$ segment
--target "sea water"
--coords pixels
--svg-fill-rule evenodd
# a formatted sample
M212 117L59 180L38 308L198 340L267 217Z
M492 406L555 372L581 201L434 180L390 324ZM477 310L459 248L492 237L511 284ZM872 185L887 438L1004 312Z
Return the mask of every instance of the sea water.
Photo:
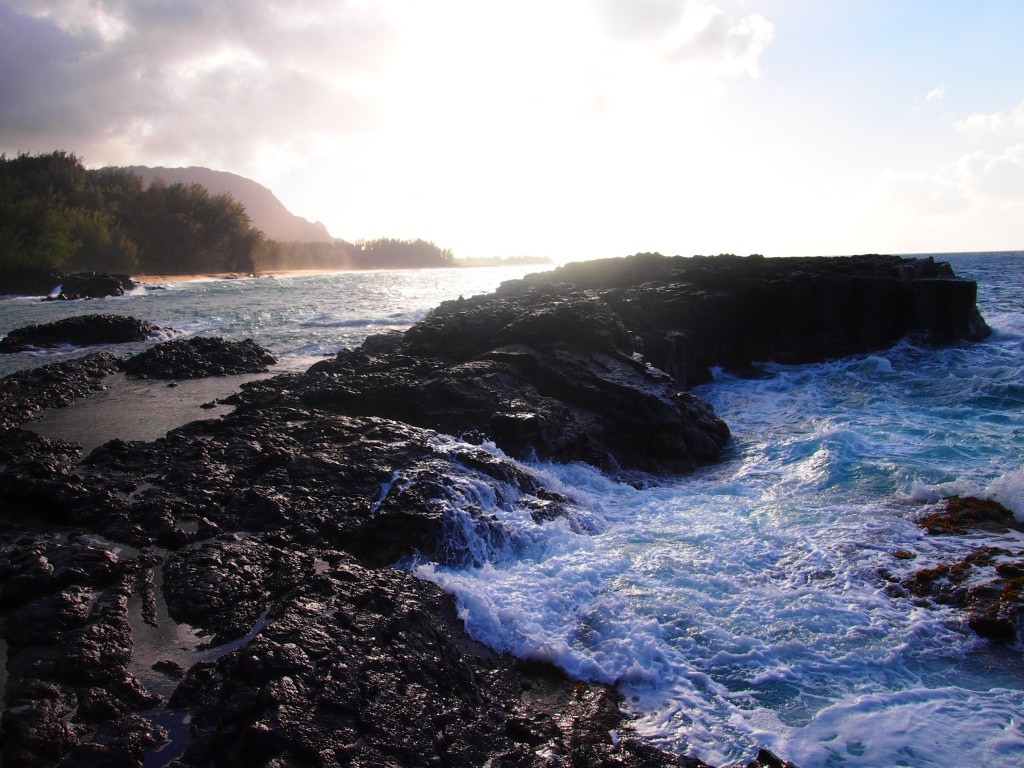
M761 365L755 376L739 378L717 371L714 382L697 390L729 425L734 435L721 461L690 476L664 480L639 488L611 480L587 465L528 465L578 504L580 525L556 520L539 527L515 518L515 506L481 489L453 487L454 516L459 503L483 505L522 533L515 547L473 538L473 527L453 528L475 555L457 569L423 561L403 565L453 593L469 633L499 650L554 662L580 678L619 682L637 730L667 749L694 754L715 765L748 760L763 745L803 766L1024 766L1024 660L1021 647L984 642L967 628L964 615L948 607L920 605L888 587L915 571L993 544L1024 556L1022 535L929 537L913 521L943 495L970 493L1000 499L1024 521L1024 253L946 256L958 274L979 282L979 308L995 332L984 342L923 349L904 342L873 354L805 366ZM439 300L489 290L510 273L445 271L179 285L116 300L107 306L186 332L252 337L294 363L356 343L369 332L408 326ZM12 323L9 301L0 305L0 331L23 323ZM893 556L899 549L918 553L910 562Z
M277 369L304 369L318 358L361 343L367 335L408 328L442 301L493 291L501 282L536 271L538 267L505 267L346 272L312 275L306 274L248 279L204 279L140 286L124 296L84 301L43 301L36 297L0 299L0 336L24 325L49 322L76 315L108 313L137 316L165 329L156 340L201 335L233 339L252 338L275 354L281 362ZM0 375L81 355L97 349L61 348L0 355ZM108 348L123 356L140 351L150 344L129 344Z
M891 580L993 543L1024 555L1024 536L928 538L913 521L926 505L954 492L996 497L1024 518L1024 254L955 257L956 273L980 282L979 304L995 333L988 341L935 349L902 343L875 354L805 366L761 365L755 377L737 378L717 371L714 382L697 390L730 426L734 436L722 461L691 476L641 489L615 482L584 466L540 466L552 484L597 514L597 535L580 534L556 524L527 554L458 570L421 562L414 571L456 594L462 616L473 636L517 655L549 659L583 678L621 682L638 730L663 746L718 764L748 759L764 745L804 766L877 766L1024 765L1024 666L1020 647L993 646L966 629L964 616L951 609L921 606L888 590ZM913 562L893 557L899 549L919 553Z

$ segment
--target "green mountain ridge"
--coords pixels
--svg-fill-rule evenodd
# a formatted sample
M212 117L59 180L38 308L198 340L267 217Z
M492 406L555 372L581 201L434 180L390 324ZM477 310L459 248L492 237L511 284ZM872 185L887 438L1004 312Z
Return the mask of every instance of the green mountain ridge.
M207 169L149 169L110 167L88 170L76 155L62 150L33 156L20 154L12 159L0 154L0 274L37 269L67 273L88 271L159 275L307 269L326 270L423 268L454 266L452 252L427 241L386 238L352 243L331 237L322 224L313 224L289 213L269 190L243 177Z
M140 177L147 188L156 180L168 184L200 184L213 195L226 193L243 205L254 227L262 232L269 239L284 242L331 242L335 240L322 222L312 222L289 211L270 189L244 176L197 166L185 167L165 167L125 166L120 168Z

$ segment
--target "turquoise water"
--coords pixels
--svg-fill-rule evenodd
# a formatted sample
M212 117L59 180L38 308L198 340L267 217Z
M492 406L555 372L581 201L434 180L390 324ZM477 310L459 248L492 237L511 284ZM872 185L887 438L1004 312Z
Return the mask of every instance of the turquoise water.
M127 296L77 302L45 302L36 298L0 299L0 336L23 325L48 322L75 315L105 313L133 315L169 330L167 337L201 335L237 339L251 337L279 357L284 368L301 368L311 363L312 359L360 344L368 334L407 328L442 301L493 291L501 282L537 271L536 267L475 268L354 272L269 278L178 282L137 289ZM89 350L73 349L0 355L0 375L83 354ZM132 354L148 345L142 344L113 347L118 354Z
M688 752L716 764L749 760L758 746L766 746L807 768L850 766L1024 765L1024 667L1021 647L992 646L968 631L963 615L891 595L887 580L994 543L1024 555L1024 536L927 538L912 520L944 494L971 493L999 498L1024 519L1024 253L948 256L958 274L979 281L979 306L995 333L985 342L927 350L904 343L871 355L815 365L762 367L757 378L736 378L717 371L714 382L698 390L730 425L734 437L721 462L692 476L641 489L613 482L585 465L532 464L554 486L577 500L587 533L559 521L536 527L488 489L458 479L448 500L453 526L483 565L454 569L423 561L403 565L453 592L469 632L494 647L555 662L581 677L621 682L638 730L670 749ZM295 367L383 329L406 327L442 299L479 293L526 269L363 274L177 285L116 300L58 307L23 301L0 302L0 331L48 318L45 313L124 312L188 333L251 336ZM495 548L457 524L470 504L488 508L519 533L518 546ZM2 362L9 366L33 364L74 352L62 351ZM913 562L892 557L899 548L919 553Z

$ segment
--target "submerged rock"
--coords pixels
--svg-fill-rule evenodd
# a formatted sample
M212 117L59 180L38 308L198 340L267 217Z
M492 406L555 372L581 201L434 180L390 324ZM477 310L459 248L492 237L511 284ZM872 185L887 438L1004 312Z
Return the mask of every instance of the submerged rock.
M1024 636L1024 551L1016 551L1003 547L981 546L960 559L917 570L902 586L915 597L939 604L953 606L967 613L967 625L979 635L987 639L1012 643ZM954 496L943 500L941 506L920 517L917 522L932 535L968 535L981 532L1002 534L1011 530L1024 531L1024 527L1011 511L992 499Z
M974 531L1004 533L1010 530L1024 531L1024 526L1009 509L994 500L967 496L952 496L945 499L940 507L918 518L917 523L933 535L947 535L964 534Z
M45 324L32 325L13 330L0 340L0 353L13 353L35 348L47 348L63 345L84 346L145 341L152 338L162 330L157 326L130 316L103 314L99 315L80 315Z

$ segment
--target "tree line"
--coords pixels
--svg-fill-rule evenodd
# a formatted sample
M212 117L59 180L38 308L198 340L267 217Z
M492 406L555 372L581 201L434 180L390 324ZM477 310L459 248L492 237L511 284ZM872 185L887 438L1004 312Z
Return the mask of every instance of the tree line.
M297 269L342 270L423 268L449 267L457 265L451 252L423 239L409 240L383 238L353 243L338 239L330 243L316 242L285 242L265 240L253 255L257 271Z
M243 206L227 194L212 194L199 184L168 184L157 181L146 187L136 174L121 168L86 169L79 158L65 150L44 154L0 155L0 272L39 268L65 272L92 271L134 274L246 273L282 269L354 269L452 266L452 253L424 240L381 239L353 244L339 239L331 243L284 243L268 240L252 223Z

